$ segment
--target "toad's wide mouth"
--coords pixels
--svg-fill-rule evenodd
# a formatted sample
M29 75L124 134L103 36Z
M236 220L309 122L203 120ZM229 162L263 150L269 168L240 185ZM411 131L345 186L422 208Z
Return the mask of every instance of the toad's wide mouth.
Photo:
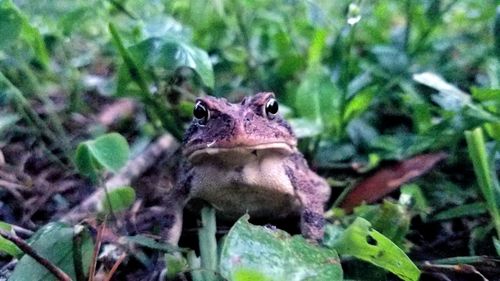
M275 142L271 143L267 143L255 145L240 145L229 147L207 147L207 146L192 150L184 154L189 161L206 156L213 156L225 154L234 154L236 155L241 154L241 155L253 153L256 154L262 151L271 151L288 155L288 154L292 154L296 150L294 146L284 142Z

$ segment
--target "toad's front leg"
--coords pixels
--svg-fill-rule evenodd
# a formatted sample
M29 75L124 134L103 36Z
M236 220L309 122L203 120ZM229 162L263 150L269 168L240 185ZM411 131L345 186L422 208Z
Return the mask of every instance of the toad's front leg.
M301 218L300 224L302 234L307 238L319 241L323 238L325 222L324 215L324 207L330 196L331 190L325 180L309 169L307 163L301 154L293 154L285 164L285 170L294 188L295 193L301 204L300 214Z
M177 245L181 235L183 220L183 210L189 198L189 193L191 188L191 182L193 178L193 173L188 164L183 162L180 168L180 172L174 189L169 192L164 201L167 209L165 216L165 226L162 232L162 238L172 245Z

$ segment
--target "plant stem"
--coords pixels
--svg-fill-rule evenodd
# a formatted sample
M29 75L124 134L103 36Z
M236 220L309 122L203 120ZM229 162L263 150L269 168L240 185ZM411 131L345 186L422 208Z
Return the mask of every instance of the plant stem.
M197 254L193 251L189 251L187 255L187 259L190 269L191 276L193 280L194 281L204 281L204 279L200 270L200 259L195 255Z
M216 233L216 229L215 210L210 207L204 207L201 211L202 223L203 227L198 232L200 247L201 267L207 271L203 272L204 277L205 281L211 281L216 279L213 273L217 271L217 244L215 235Z

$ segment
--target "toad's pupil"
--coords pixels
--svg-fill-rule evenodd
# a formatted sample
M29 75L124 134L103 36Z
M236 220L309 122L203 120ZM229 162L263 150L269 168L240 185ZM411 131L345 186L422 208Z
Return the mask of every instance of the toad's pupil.
M200 103L197 103L194 108L193 110L193 114L195 118L199 119L203 119L207 117L208 116L208 112L206 108Z
M266 112L272 114L276 114L278 111L278 104L276 100L275 99L270 99L266 105Z

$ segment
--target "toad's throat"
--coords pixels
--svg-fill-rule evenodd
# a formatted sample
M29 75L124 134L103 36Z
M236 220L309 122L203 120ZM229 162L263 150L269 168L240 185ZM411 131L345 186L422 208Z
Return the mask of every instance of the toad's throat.
M287 155L292 154L296 149L289 144L284 142L276 142L272 143L267 143L255 145L236 145L232 147L205 147L195 150L186 156L191 161L198 159L212 156L227 155L235 155L256 154L266 152L270 152L282 154Z

